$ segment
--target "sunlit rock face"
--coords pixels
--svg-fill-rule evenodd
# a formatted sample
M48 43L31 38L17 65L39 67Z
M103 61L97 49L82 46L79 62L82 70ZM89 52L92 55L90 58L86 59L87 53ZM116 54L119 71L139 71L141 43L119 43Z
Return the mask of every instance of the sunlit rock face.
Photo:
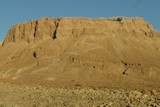
M25 22L20 23L12 26L7 33L0 48L0 77L3 79L19 81L19 80L27 82L30 81L34 82L41 81L52 81L52 83L59 81L66 81L69 83L68 81L80 82L85 83L91 85L107 85L120 86L124 87L130 84L136 85L145 84L151 85L160 84L156 82L159 78L160 74L160 49L159 51L160 43L160 33L152 28L152 26L144 21L143 18L136 17L136 18L119 17L109 18L64 18L40 18L37 20L32 20Z

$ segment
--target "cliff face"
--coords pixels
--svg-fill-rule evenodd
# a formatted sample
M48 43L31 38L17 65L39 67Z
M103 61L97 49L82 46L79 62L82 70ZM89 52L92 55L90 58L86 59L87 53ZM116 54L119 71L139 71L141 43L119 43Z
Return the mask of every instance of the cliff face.
M38 40L40 40L44 37L45 37L49 36L54 38L54 33L56 29L58 21L58 19L46 18L41 18L43 19L39 19L35 21L31 21L25 22L18 24L14 25L8 32L6 38L4 39L4 43L3 43L4 45L10 42L12 42L27 41L28 43L32 43Z
M159 34L154 31L153 33L153 28L148 23L144 22L142 18L126 18L124 17L122 21L118 21L118 18L101 18L97 19L81 18L41 18L37 20L33 21L24 22L19 24L14 25L8 32L6 37L4 40L3 45L4 45L11 42L16 42L25 41L29 43L31 43L47 38L55 39L57 37L68 37L72 38L77 37L83 35L95 35L99 36L101 35L116 34L120 33L122 34L126 34L134 36L138 35L145 36L154 37L152 36L157 36L157 34Z
M144 84L145 86L150 85L160 86L160 84L154 81L159 80L160 72L160 49L159 51L160 43L160 33L154 30L151 25L147 23L141 18L114 17L116 18L97 18L93 19L89 18L41 18L37 20L33 21L24 22L19 24L14 25L8 32L6 36L0 49L0 78L12 81L17 81L38 82L47 81L47 83L51 82L57 84L57 82L67 81L67 84L71 82L77 84L101 85L99 83L110 86L120 86L124 87L131 84L134 86Z

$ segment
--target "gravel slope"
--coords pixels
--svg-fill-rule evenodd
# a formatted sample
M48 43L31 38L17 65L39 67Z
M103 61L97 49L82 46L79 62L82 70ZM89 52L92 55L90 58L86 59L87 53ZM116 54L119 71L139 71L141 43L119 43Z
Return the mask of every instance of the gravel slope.
M159 92L155 90L128 90L118 89L96 88L84 88L76 87L71 89L57 88L48 88L40 86L35 86L17 85L5 83L0 83L0 96L1 102L0 100L1 107L160 107L160 92Z

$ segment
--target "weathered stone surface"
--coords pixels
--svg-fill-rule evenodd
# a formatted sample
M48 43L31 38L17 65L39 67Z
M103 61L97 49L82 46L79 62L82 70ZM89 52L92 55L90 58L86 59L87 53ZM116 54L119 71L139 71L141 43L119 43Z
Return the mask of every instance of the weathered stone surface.
M80 36L91 35L101 36L104 35L111 35L119 33L121 33L121 35L125 34L126 36L126 33L131 36L136 36L141 35L143 38L143 36L147 36L151 37L160 35L159 34L159 33L154 31L152 27L152 26L145 22L144 22L142 18L125 18L124 16L123 21L118 21L114 18L99 18L95 19L85 18L41 18L37 20L33 21L33 20L27 22L23 22L19 24L14 25L8 32L6 37L4 40L3 45L4 45L11 42L16 42L25 41L29 43L31 43L50 37L53 39L57 37L64 37L75 38Z
M97 87L107 87L136 88L138 89L143 87L152 88L159 88L160 84L159 82L160 70L160 53L159 49L160 45L160 33L153 29L151 25L147 23L141 18L113 17L115 18L67 18L41 18L34 21L29 21L20 23L13 26L8 32L3 42L3 46L0 47L0 78L9 82L14 82L36 83L48 85L65 86L63 85L71 86L75 85L78 87L83 85Z
M10 42L16 42L25 41L29 43L31 43L35 42L39 40L42 40L43 38L52 37L54 36L54 33L56 29L57 24L56 26L57 22L58 24L57 20L59 19L49 18L41 18L35 21L31 21L33 20L26 22L25 22L18 24L14 25L8 32L6 38L4 40L3 45L4 45Z

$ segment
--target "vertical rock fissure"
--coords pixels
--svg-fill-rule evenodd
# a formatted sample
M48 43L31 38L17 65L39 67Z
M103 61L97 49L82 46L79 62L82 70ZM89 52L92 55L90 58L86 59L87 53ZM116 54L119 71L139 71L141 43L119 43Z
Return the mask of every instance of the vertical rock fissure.
M15 41L16 37L14 33L13 36L13 42L17 41L16 40Z
M33 53L34 58L37 58L37 54L35 50Z
M37 20L35 26L34 31L34 35L33 35L35 39L37 30L38 25L38 21Z
M34 32L34 36L33 34L34 38L36 36L36 32L37 28L35 27Z
M59 26L59 22L61 22L56 20L55 25L56 26L55 30L53 34L53 37L51 38L56 39L57 37L57 30Z

